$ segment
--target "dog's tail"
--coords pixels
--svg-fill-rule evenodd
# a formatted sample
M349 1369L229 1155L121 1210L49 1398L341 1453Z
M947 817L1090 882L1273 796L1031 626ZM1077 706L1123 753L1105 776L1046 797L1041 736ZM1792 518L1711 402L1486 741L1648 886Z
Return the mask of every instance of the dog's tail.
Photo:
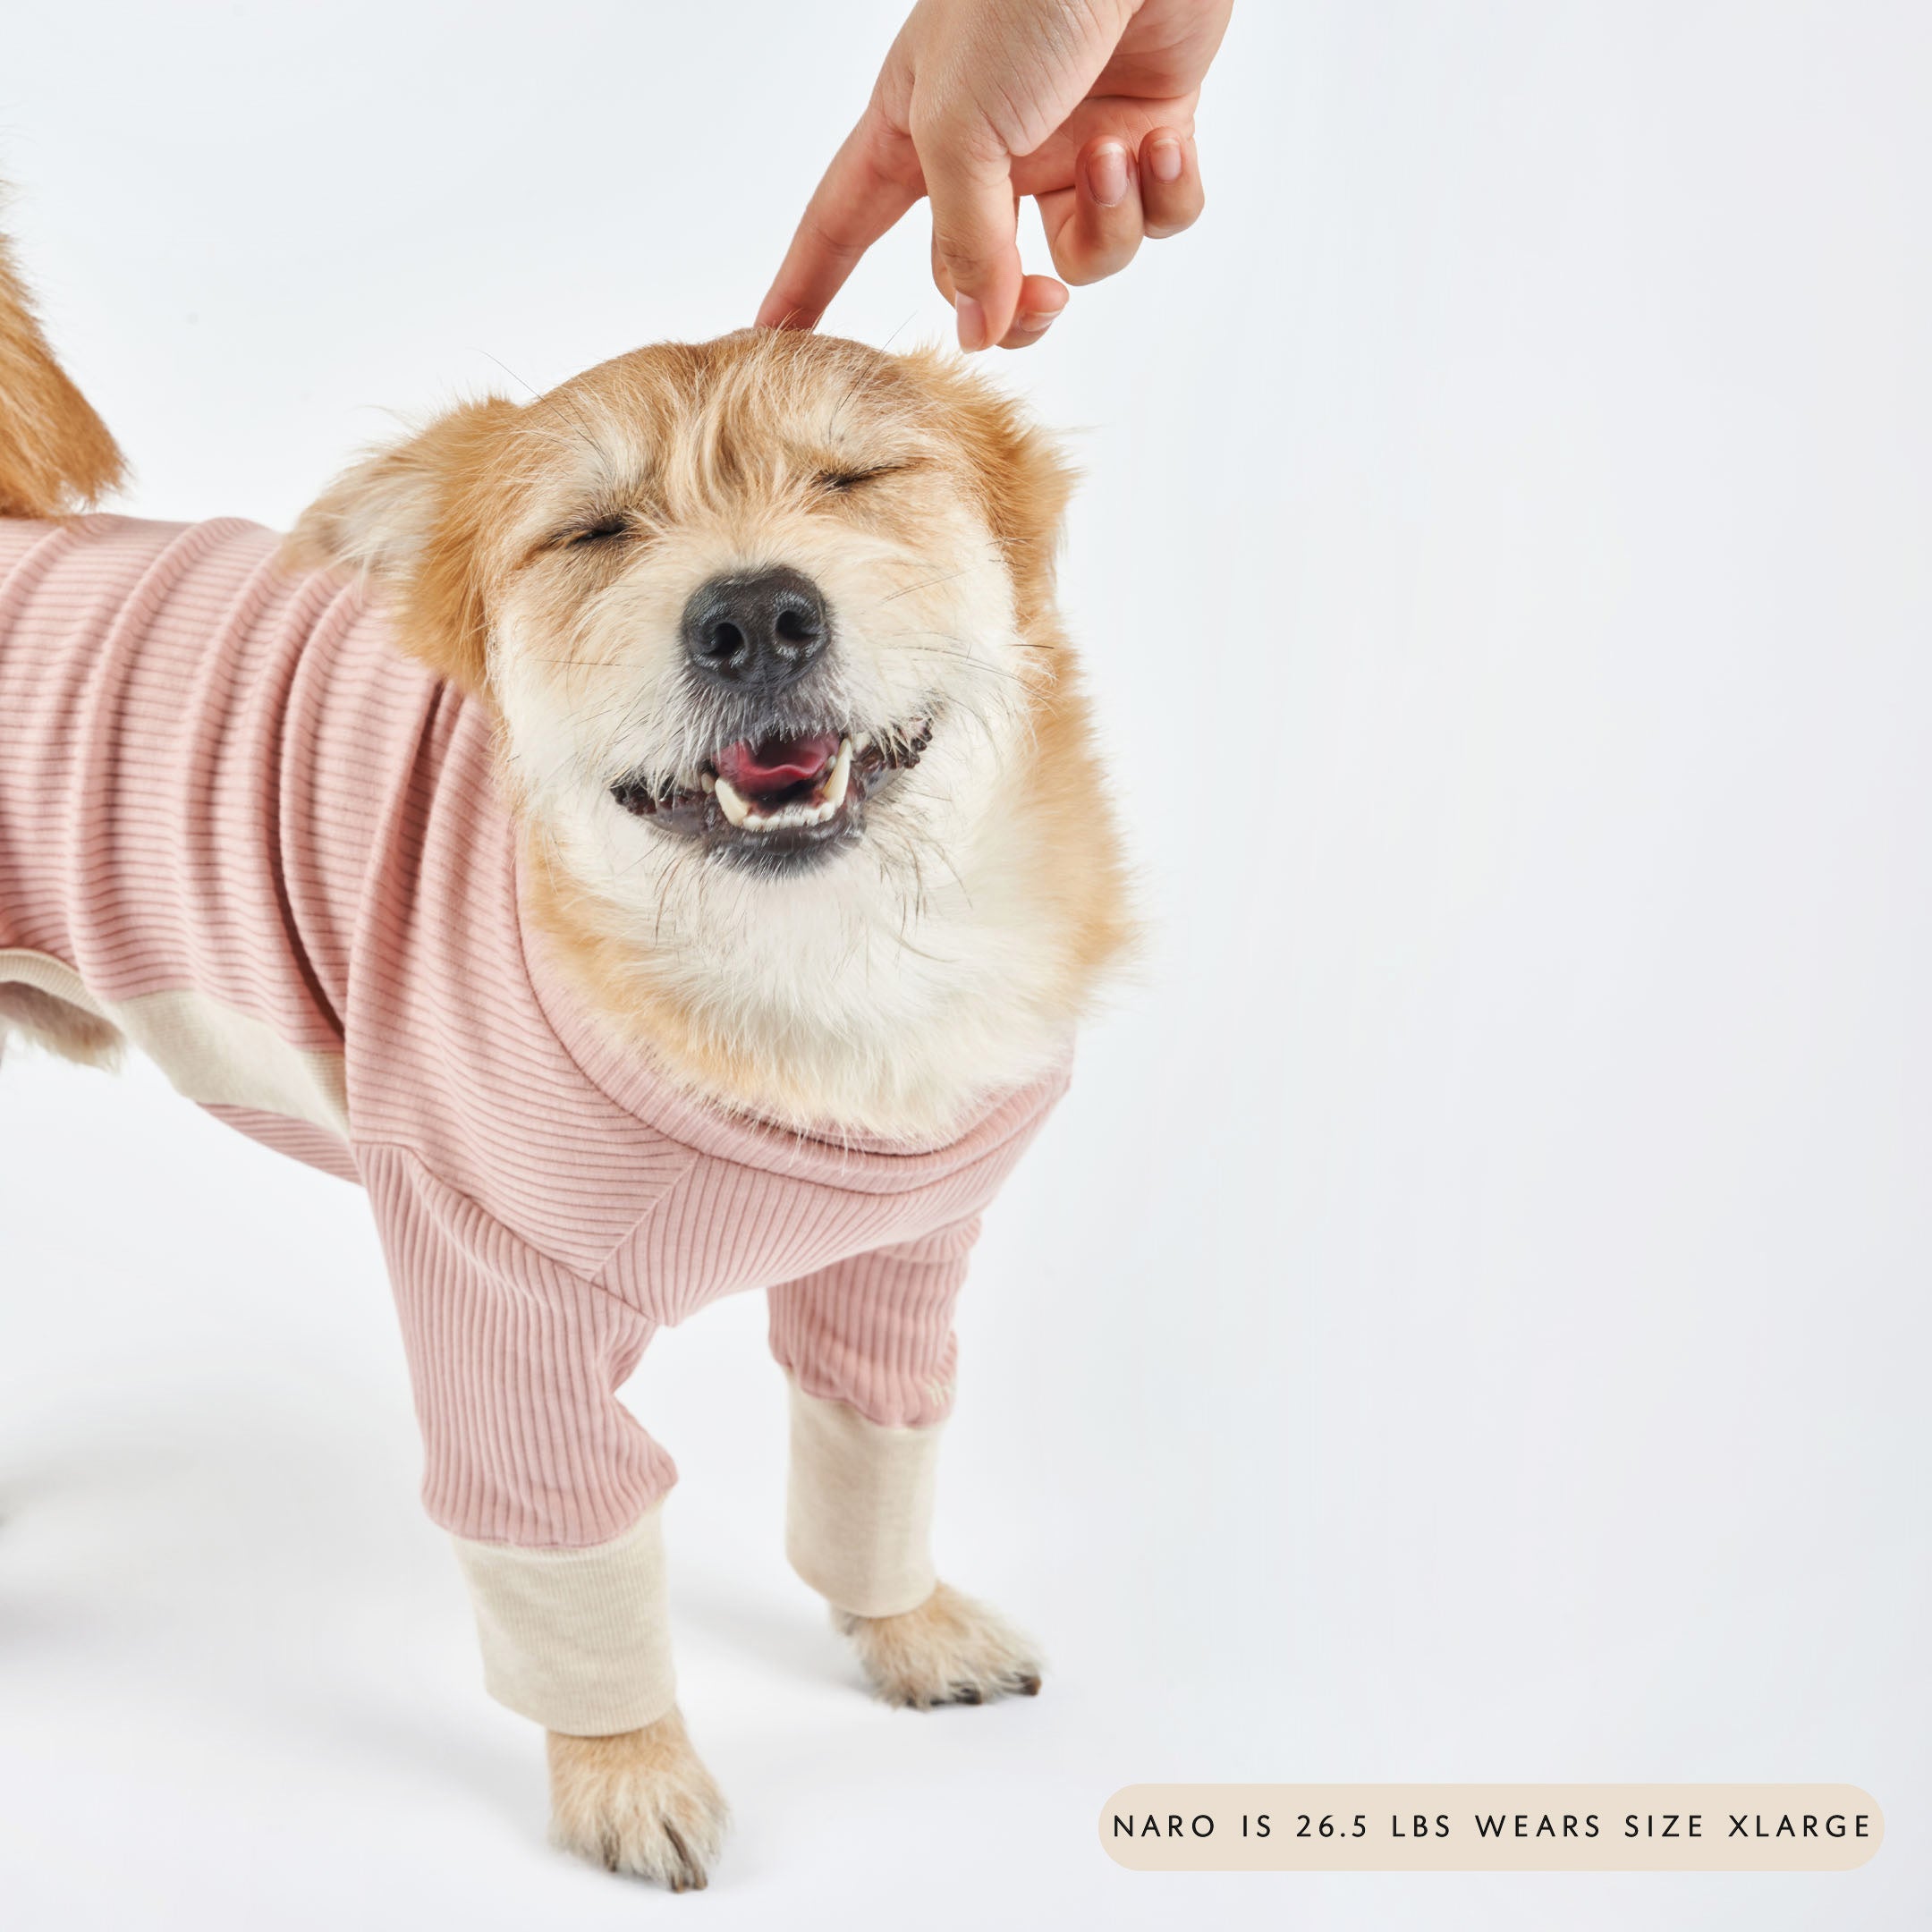
M110 432L55 360L16 270L9 244L0 236L0 517L49 518L88 507L125 480L125 462Z

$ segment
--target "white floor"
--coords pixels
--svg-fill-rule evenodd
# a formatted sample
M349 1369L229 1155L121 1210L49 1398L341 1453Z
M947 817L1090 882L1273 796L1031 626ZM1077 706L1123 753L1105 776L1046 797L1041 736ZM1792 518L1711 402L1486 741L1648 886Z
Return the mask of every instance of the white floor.
M1932 925L1926 894L1932 704L1932 163L1923 13L1881 4L1243 4L1203 123L1209 222L1077 301L1046 348L1003 368L1055 422L1089 425L1065 583L1157 932L1141 982L1088 1041L1077 1088L993 1215L967 1304L941 1524L944 1568L1037 1631L1054 1666L1038 1701L915 1717L876 1708L779 1551L782 1402L754 1301L721 1306L654 1346L630 1398L684 1470L669 1520L686 1712L738 1815L707 1898L671 1902L547 1852L538 1738L483 1699L453 1563L416 1506L417 1453L393 1317L359 1196L221 1131L138 1069L119 1083L22 1057L0 1075L0 1924L9 1932L634 1925L664 1911L720 1927L1208 1926L1908 1932L1932 1914L1932 1713L1925 1377L1932 1335ZM24 191L11 221L77 371L135 451L139 513L290 515L349 446L463 381L547 380L639 339L726 327L751 310L814 165L860 97L893 8L475 7L337 6L42 10L7 26L0 163ZM1114 1868L1095 1833L1111 1792L1155 1780L1845 1780L1877 1798L1889 1836L1863 1871L1818 1877L1149 1877ZM834 322L875 341L941 327L911 228L869 261Z

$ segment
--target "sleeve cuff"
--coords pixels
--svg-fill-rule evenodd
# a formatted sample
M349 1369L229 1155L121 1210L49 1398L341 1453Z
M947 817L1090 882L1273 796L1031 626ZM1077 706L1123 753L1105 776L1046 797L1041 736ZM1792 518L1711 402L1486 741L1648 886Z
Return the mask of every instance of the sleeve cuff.
M791 1404L791 1439L786 1555L798 1575L839 1609L867 1617L901 1614L924 1604L937 1584L930 1554L940 1423L913 1428L873 1423L846 1403L807 1394L788 1372Z
M667 1616L660 1503L654 1504L628 1531L606 1543L573 1549L533 1549L453 1538L476 1614L488 1691L498 1702L555 1732L580 1736L609 1735L640 1728L669 1712L676 1699Z

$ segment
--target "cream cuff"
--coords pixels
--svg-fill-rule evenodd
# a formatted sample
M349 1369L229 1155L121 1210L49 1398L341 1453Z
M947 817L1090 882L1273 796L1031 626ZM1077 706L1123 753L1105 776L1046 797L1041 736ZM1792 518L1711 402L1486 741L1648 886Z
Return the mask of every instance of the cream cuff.
M640 1728L670 1711L676 1697L668 1624L660 1503L654 1504L629 1531L604 1544L576 1549L542 1550L453 1538L476 1614L488 1690L500 1703L555 1732L581 1736L608 1735Z
M799 1575L838 1608L866 1617L893 1614L916 1608L930 1596L937 1581L929 1551L941 1424L912 1428L874 1424L844 1402L808 1395L788 1372L791 1399L791 1440L786 1543L788 1558Z

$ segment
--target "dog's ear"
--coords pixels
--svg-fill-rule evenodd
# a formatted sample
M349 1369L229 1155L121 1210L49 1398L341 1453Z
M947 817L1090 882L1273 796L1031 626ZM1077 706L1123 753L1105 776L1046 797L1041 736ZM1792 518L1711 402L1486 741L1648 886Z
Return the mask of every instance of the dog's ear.
M505 399L493 398L460 406L402 443L374 452L342 475L300 518L283 554L300 568L337 564L363 572L382 593L394 619L398 645L469 693L485 689L487 640L484 537L489 527L505 433L521 411Z
M1053 437L1029 416L1023 406L944 352L917 352L904 359L944 411L973 473L987 523L1002 548L1015 589L1017 617L1021 631L1030 635L1052 616L1055 557L1063 517L1076 476Z

